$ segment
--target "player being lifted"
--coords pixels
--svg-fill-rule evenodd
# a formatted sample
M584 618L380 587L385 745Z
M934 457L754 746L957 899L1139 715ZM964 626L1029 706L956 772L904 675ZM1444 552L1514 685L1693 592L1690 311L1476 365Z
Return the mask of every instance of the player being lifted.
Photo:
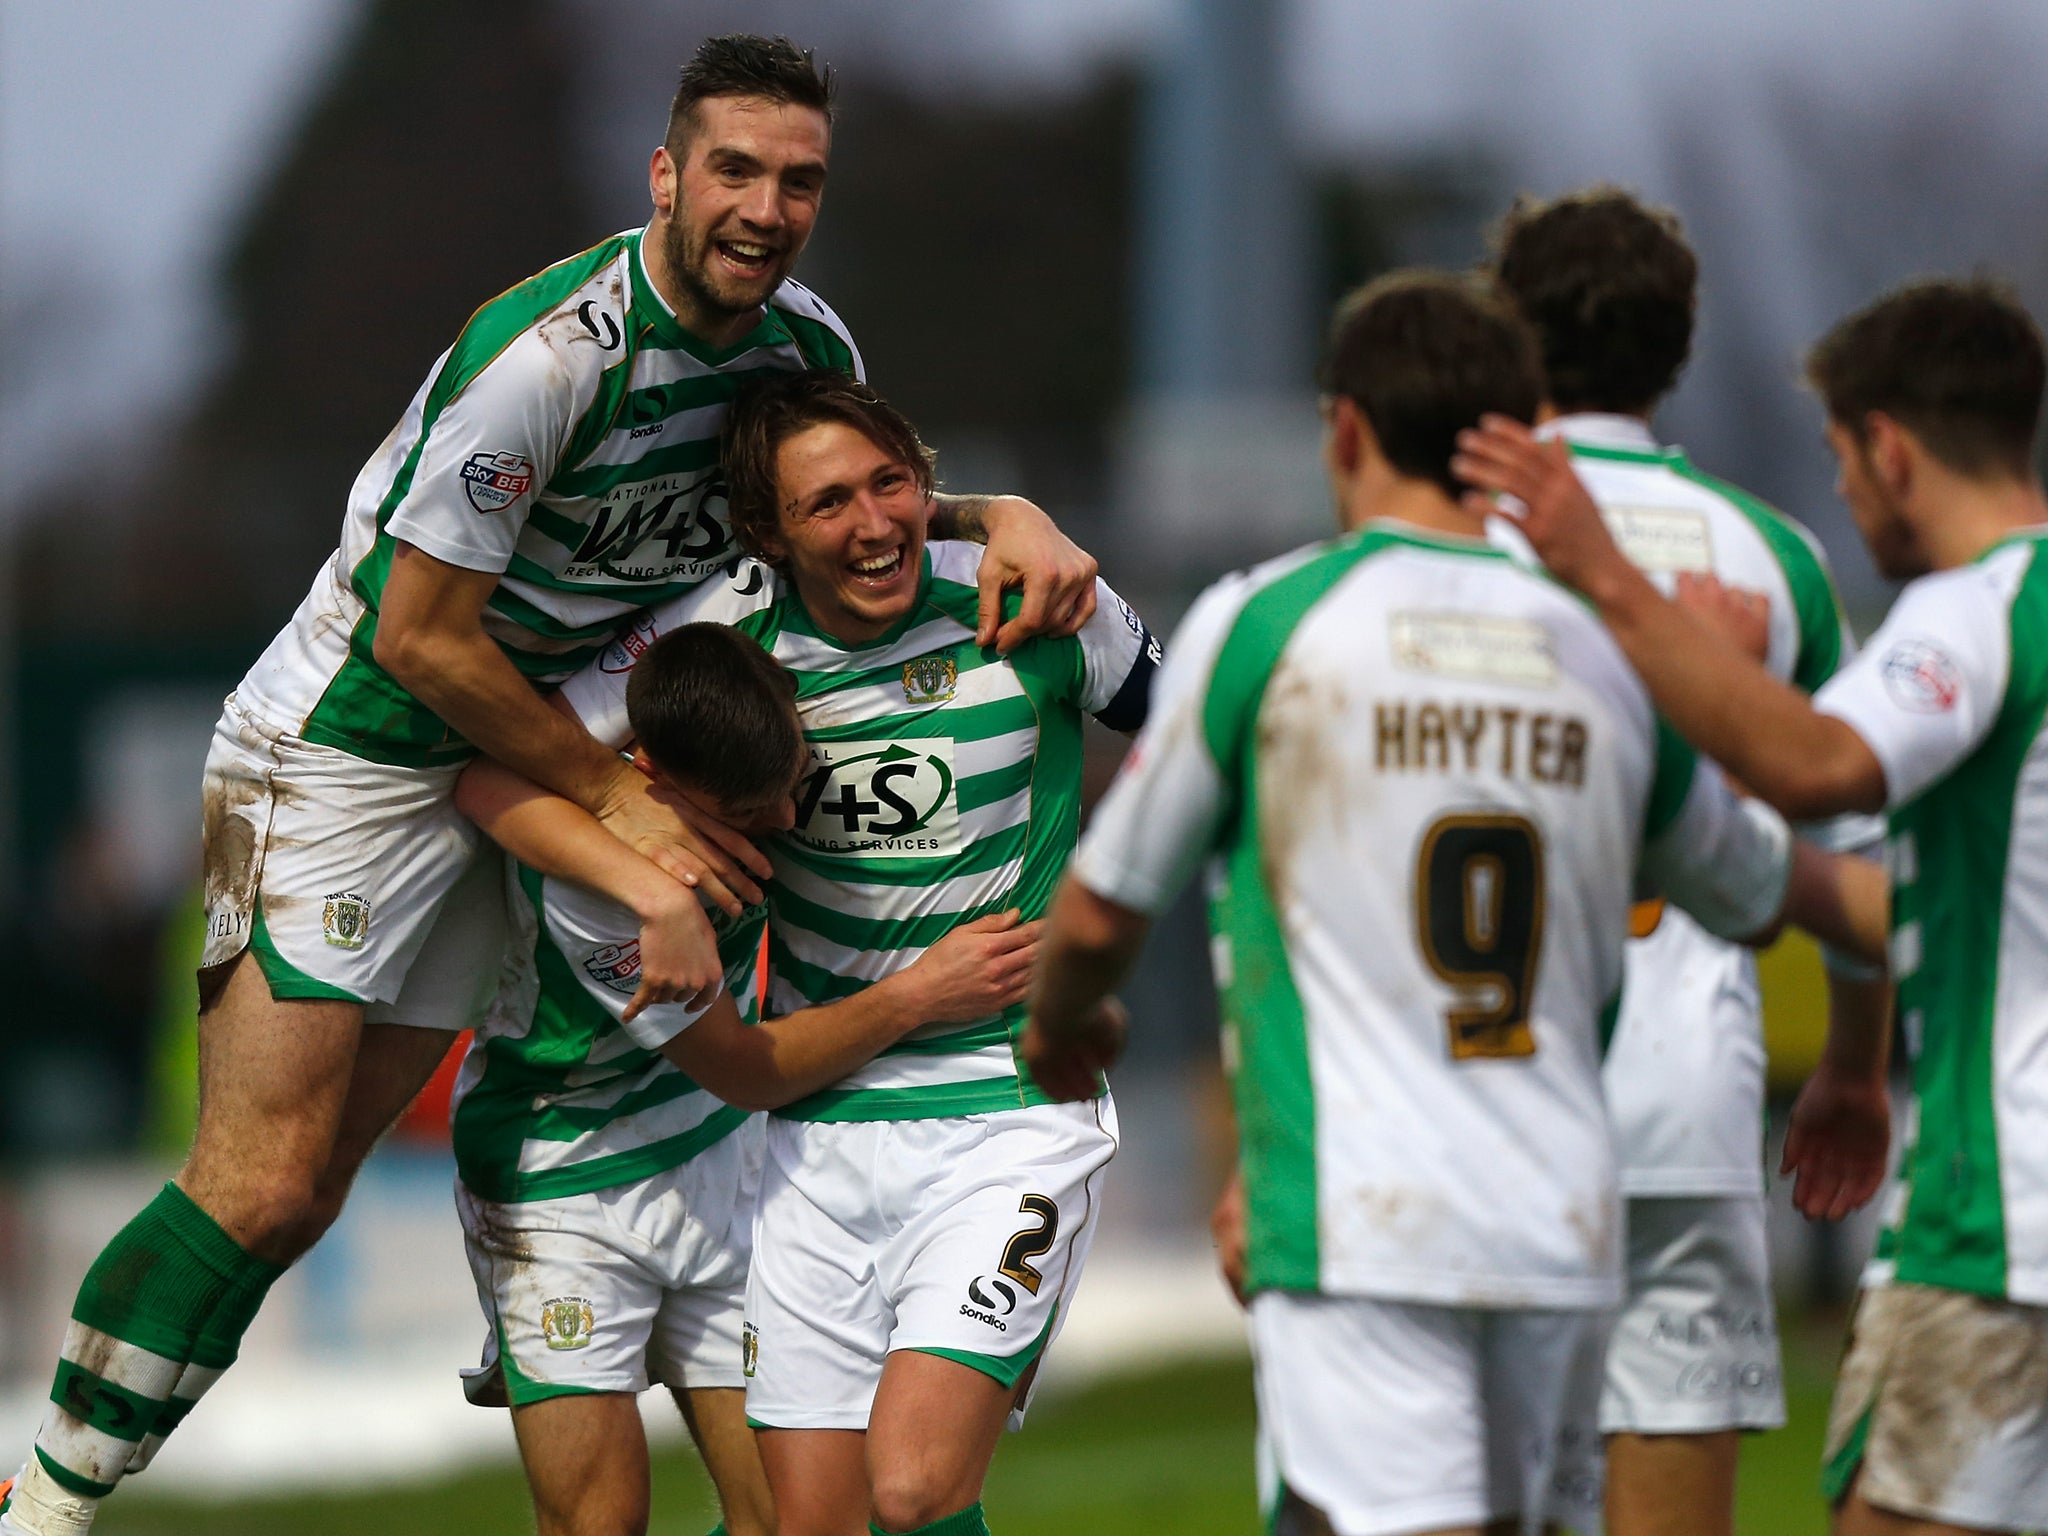
M1606 1437L1606 1529L1610 1536L1704 1536L1732 1532L1739 1432L1782 1426L1784 1411L1765 1227L1762 1145L1764 1056L1757 974L1750 950L1711 936L1683 913L1645 902L1625 953L1625 990L1603 1073L1616 1138L1625 1208L1625 1302L1608 1345L1599 1429ZM1652 435L1649 418L1685 363L1693 328L1697 263L1673 216L1603 187L1543 204L1518 202L1499 231L1495 276L1537 333L1548 391L1536 437L1562 439L1622 549L1663 592L1709 577L1767 598L1769 671L1809 693L1832 676L1844 654L1845 623L1817 545L1804 529L1736 488L1703 474ZM1802 1205L1835 1218L1874 1193L1885 1173L1889 1098L1881 1049L1864 1060L1832 1112L1853 1119L1861 1138L1836 1137L1858 1154L1848 1186L1802 1189ZM1829 950L1831 1009L1857 1015L1836 1040L1884 1040L1890 989L1880 973ZM1883 833L1875 818L1855 817L1826 829L1831 845L1873 850Z
M1824 405L1842 493L1880 572L1909 583L1866 648L1809 702L1660 595L1616 547L1563 452L1503 420L1467 437L1459 463L1468 480L1521 500L1525 532L1553 571L1591 599L1672 723L1788 816L1888 809L1892 971L1915 1092L1897 1202L1866 1278L1831 1415L1825 1483L1843 1536L1972 1530L2022 1531L2048 1526L2048 1059L2048 611L2048 509L2033 457L2047 367L2039 328L2007 290L1988 282L1929 281L1904 287L1838 324L1810 353L1807 372ZM1806 1094L1835 1091L1827 1060Z
M586 807L737 912L768 868L744 841L710 827L690 833L615 756L544 704L535 686L568 675L605 644L623 616L719 573L732 552L715 463L724 405L745 377L820 364L859 369L859 357L833 313L788 277L818 215L830 144L830 81L787 41L736 37L708 40L684 69L663 142L650 158L651 221L519 283L473 315L354 484L340 546L293 619L228 699L204 779L207 947L201 984L199 1129L178 1178L107 1246L82 1283L36 1448L12 1494L0 1484L0 1531L76 1536L123 1473L140 1465L231 1361L270 1284L331 1222L368 1147L419 1089L494 982L503 923L496 878L450 798L463 761L480 748ZM1094 597L1093 566L1026 503L950 507L996 526L984 577L987 636L1005 578L1029 568L1024 616L1076 626ZM692 977L708 985L720 972L709 926L699 932Z
M457 803L514 855L514 977L475 1040L457 1088L454 1136L466 1248L491 1328L485 1367L468 1374L472 1398L510 1404L542 1536L631 1536L648 1528L649 1468L636 1395L655 1379L671 1388L710 1470L731 1536L771 1536L772 1503L743 1408L742 1306L761 1156L761 1110L828 1086L919 1025L980 1020L1021 1000L1038 930L1005 912L951 930L909 967L842 1000L757 1025L755 975L766 909L717 920L724 983L710 999L667 1000L680 984L677 904L698 899L580 810L483 758L464 771ZM626 696L637 766L663 795L688 799L733 829L764 835L790 826L792 793L807 759L790 678L752 639L719 625L692 624L664 635L638 658Z
M1004 658L975 641L976 545L925 540L931 461L909 422L855 380L824 373L766 379L736 404L724 450L734 528L765 563L744 562L734 579L659 608L621 644L563 687L561 698L601 740L624 740L627 675L646 641L686 621L719 620L753 637L796 676L798 708L810 754L791 829L776 840L770 901L771 1011L829 1005L896 974L958 926L1011 909L1039 917L1077 834L1083 714L1132 730L1144 716L1157 651L1134 613L1106 589L1078 637L1034 640ZM979 1492L998 1438L1078 1281L1115 1138L1108 1096L1055 1105L1022 1076L1013 1049L1022 1009L1008 1008L960 1028L919 1030L832 1085L771 1115L747 1302L748 1415L757 1424L782 1536L859 1536L868 1530L962 1536L985 1530Z
M1529 419L1542 392L1534 341L1504 297L1463 278L1417 272L1378 280L1339 307L1322 358L1326 464L1345 535L1222 580L1191 608L1162 676L1154 716L1100 809L1051 911L1024 1050L1034 1075L1058 1096L1082 1092L1121 1049L1121 1032L1094 1010L1133 962L1151 922L1206 859L1216 859L1212 916L1248 1208L1250 1312L1261 1420L1283 1483L1275 1530L1293 1535L1534 1530L1553 1515L1552 1467L1580 1352L1619 1296L1620 1204L1599 1070L1598 1015L1621 984L1627 913L1639 873L1715 933L1752 936L1773 929L1792 887L1827 911L1851 872L1791 839L1768 807L1736 801L1715 769L1663 730L1621 654L1580 602L1490 543L1447 468L1456 432L1489 410Z

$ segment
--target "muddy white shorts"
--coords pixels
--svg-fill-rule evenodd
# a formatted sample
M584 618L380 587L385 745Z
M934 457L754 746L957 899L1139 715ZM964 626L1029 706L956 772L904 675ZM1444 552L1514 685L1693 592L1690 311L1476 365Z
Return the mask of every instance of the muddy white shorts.
M1759 1197L1630 1197L1626 1203L1626 1298L1609 1339L1599 1421L1601 1433L1690 1434L1778 1428L1785 1423L1778 1337L1770 1281L1763 1198Z
M457 1181L456 1198L467 1254L488 1327L481 1366L463 1372L465 1392L474 1403L517 1406L574 1393L637 1393L657 1382L676 1389L743 1386L742 1308L761 1165L763 1117L756 1115L694 1157L664 1174L586 1194L529 1202L484 1201Z
M216 728L203 779L203 863L207 937L201 967L215 967L250 949L278 999L330 999L388 1005L373 1017L440 1028L466 1028L493 990L503 950L503 909L494 854L479 855L479 834L451 802L459 767L409 768L378 764L285 733L245 712L231 694ZM471 878L458 915L443 930L413 998L400 994L464 874Z
M1528 1529L1570 1517L1554 1487L1563 1434L1589 1416L1596 1374L1574 1368L1606 1323L1605 1313L1572 1311L1471 1309L1370 1298L1267 1291L1252 1299L1250 1314L1260 1425L1280 1477L1282 1531L1297 1500L1321 1512L1337 1536L1375 1536L1469 1526L1520 1516Z
M835 1123L771 1119L747 1298L748 1418L767 1427L864 1429L887 1355L906 1348L948 1357L1012 1386L1041 1357L1075 1291L1100 1210L1103 1173L1117 1146L1114 1108L1107 1095L1089 1103L1048 1105L944 1119Z
M1830 1502L1838 1504L1853 1488L1867 1503L1894 1514L1964 1527L2009 1531L2048 1529L2048 1309L1924 1284L1894 1283L1864 1290L1855 1313L1829 1419L1822 1486Z

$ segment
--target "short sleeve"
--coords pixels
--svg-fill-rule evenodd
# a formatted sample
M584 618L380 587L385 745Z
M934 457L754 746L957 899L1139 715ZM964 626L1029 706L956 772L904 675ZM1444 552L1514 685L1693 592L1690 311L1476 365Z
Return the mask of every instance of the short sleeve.
M1147 719L1153 676L1161 664L1161 647L1135 610L1098 577L1095 612L1076 637L1080 654L1080 679L1076 705L1112 729L1131 731L1140 728Z
M779 579L767 567L749 558L739 562L731 578L707 582L678 598L636 614L595 659L560 685L560 696L591 735L609 747L621 748L634 738L626 705L628 681L634 665L660 635L692 622L736 623L773 605L780 591Z
M1877 758L1884 773L1888 806L1896 808L1912 800L1975 751L1989 733L2001 708L2010 668L2009 596L1992 569L1976 565L1925 577L1908 586L1866 648L1817 692L1814 707L1849 724Z
M1783 818L1762 801L1737 798L1714 763L1695 758L1686 776L1683 797L1666 823L1645 836L1639 871L1648 894L1664 896L1720 938L1742 940L1772 927L1782 910L1790 873L1791 833Z
M596 371L566 369L538 330L525 330L443 399L443 393L465 367L466 337L443 364L427 396L422 439L403 495L386 524L387 532L450 564L475 571L503 572L507 567L536 497L551 477L588 395L594 392ZM579 372L590 372L589 388L578 386Z
M1083 837L1073 866L1075 877L1092 892L1121 906L1155 915L1169 905L1214 846L1228 802L1227 787L1211 755L1203 726L1204 708L1217 657L1251 588L1240 576L1209 590L1190 610L1156 679L1149 717Z
M716 992L699 1008L684 1002L651 1004L629 1022L621 1016L640 984L641 961L637 919L628 908L567 882L550 878L543 885L545 918L549 938L567 962L584 994L617 1022L626 1036L643 1049L659 1050L704 1016L716 998Z

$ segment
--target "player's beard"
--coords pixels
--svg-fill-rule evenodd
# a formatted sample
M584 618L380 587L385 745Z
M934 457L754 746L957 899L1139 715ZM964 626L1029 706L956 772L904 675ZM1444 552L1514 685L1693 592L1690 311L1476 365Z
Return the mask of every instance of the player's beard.
M714 284L715 236L710 230L696 236L679 220L671 219L664 230L663 253L669 274L695 307L708 316L734 320L758 310L784 279L793 263L793 255L787 252L771 268L766 280L722 290Z

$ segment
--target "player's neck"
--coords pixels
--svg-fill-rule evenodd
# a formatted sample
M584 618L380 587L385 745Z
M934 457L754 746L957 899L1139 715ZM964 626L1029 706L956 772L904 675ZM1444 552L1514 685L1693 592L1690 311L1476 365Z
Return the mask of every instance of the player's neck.
M1485 538L1485 518L1468 512L1438 486L1426 480L1388 475L1362 480L1345 501L1343 522L1347 532L1371 521L1395 521L1426 531L1473 539Z
M1923 503L1927 510L1917 519L1918 537L1933 570L1947 570L1970 564L1993 545L2021 529L2048 525L2048 499L2040 482L2034 478L1978 480L1948 474L1939 486L1928 486Z

